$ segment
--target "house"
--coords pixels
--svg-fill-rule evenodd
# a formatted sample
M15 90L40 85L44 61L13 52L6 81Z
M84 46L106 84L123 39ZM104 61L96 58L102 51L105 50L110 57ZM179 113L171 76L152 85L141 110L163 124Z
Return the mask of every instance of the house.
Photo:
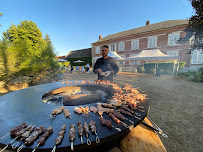
M65 59L68 61L70 61L71 65L75 66L76 65L80 64L81 65L85 65L89 63L90 67L92 64L92 53L91 48L88 48L84 49L71 51L66 55ZM78 63L74 63L74 61L78 61L76 60L80 60L85 62Z
M65 56L56 56L55 58L56 60L61 59L65 59Z
M133 56L139 53L143 50L159 49L163 53L167 55L178 56L180 57L180 61L186 61L185 69L195 70L203 66L203 54L202 50L194 50L191 48L192 44L192 39L191 39L185 43L181 44L177 42L178 39L185 36L186 33L183 30L188 26L188 20L169 20L153 24L150 24L150 22L148 19L145 26L140 27L117 33L109 35L103 38L100 34L99 40L93 43L92 44L92 52L93 58L101 56L101 47L104 45L108 45L110 51L114 51L124 58L128 57ZM135 64L135 62L130 61L126 61L123 63L126 67L131 64Z

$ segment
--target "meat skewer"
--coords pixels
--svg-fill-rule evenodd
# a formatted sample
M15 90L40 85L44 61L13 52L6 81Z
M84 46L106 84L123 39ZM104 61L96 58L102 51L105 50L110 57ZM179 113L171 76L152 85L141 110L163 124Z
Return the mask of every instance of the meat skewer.
M15 146L13 143L12 148L14 149L20 144L20 140L21 142L22 140L27 138L27 136L28 138L30 134L34 131L35 125L34 126L30 126L32 127L21 135L21 139L16 143L15 142Z
M90 111L93 111L91 112L97 113L97 111L98 111L96 107L92 106L90 107Z
M15 136L19 138L20 136L21 138L22 134L29 130L32 126L31 125L15 133ZM14 143L12 146L13 149L14 145ZM15 148L14 147L14 149L15 149Z
M129 128L129 126L118 119L113 113L109 113L110 118L114 119L112 120L114 121L118 124L122 123L120 124L122 124L127 128Z
M133 116L131 113L123 109L119 109L118 112L122 113L129 116Z
M90 145L91 143L91 141L89 139L89 127L87 123L85 121L84 123L84 129L85 135L87 139L87 145Z
M113 128L120 132L121 132L121 129L119 128L115 128L117 127L113 126L110 120L106 120L102 117L100 117L100 121L102 125L106 126L110 129Z
M71 148L72 152L74 149L73 144L74 139L75 141L75 135L76 133L75 128L75 124L71 124L70 127L69 137L71 142Z
M75 112L78 114L82 114L82 110L78 107L75 107L74 109L74 113Z
M66 131L66 125L63 125L61 128L61 130L58 134L58 136L55 140L55 145L52 151L50 152L55 152L56 148L56 146L60 144L62 141L64 137L64 135Z
M77 124L78 128L77 126L78 131L78 135L81 139L81 144L83 144L83 137L82 139L83 133L84 131L83 126L81 121L80 120Z
M135 112L126 106L122 106L122 109L127 111L131 113L132 114Z
M96 143L99 143L100 141L100 140L97 134L96 123L95 121L90 121L89 126L91 130L91 132L95 134L96 136Z
M71 116L71 114L68 109L65 109L63 110L65 117L70 117L68 118L72 119Z
M18 138L24 133L22 132L24 132L28 129L30 128L28 127L32 127L31 126L24 128L22 128L28 125L25 123L23 124L22 124L19 126L15 127L15 128L10 130L10 135L13 136L15 135L16 136L13 140L9 142L10 143L6 145L0 152L2 152L10 145Z
M53 127L49 126L51 127L47 127L49 128L45 129L45 132L38 141L38 144L36 148L31 152L34 152L39 146L39 145L43 145L44 144L46 139L50 136L51 133L53 133Z
M17 152L20 152L24 146L25 145L26 145L30 144L36 140L38 136L44 132L44 126L40 126L42 127L36 127L34 131L30 136L26 138L24 144L17 149Z
M9 131L9 133L1 137L0 140L4 138L9 135L13 136L11 135L13 135L20 130L28 126L27 125L26 123L22 123L22 124L15 127Z
M130 120L125 117L120 113L122 111L123 112L125 111L121 109L119 110L114 111L114 113L113 113L116 117L121 119L122 120L127 120L130 121L133 125L134 123L134 122ZM126 110L125 113L127 112ZM120 110L121 110L121 111L120 112Z
M53 113L49 115L52 119L56 117L56 115L61 113L65 108L64 106L59 107L61 108L56 108L51 112Z

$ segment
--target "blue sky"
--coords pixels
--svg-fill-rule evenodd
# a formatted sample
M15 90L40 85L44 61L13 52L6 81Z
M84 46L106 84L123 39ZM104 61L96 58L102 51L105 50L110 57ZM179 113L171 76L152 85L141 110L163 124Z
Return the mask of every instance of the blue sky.
M0 0L0 13L4 13L0 20L0 36L2 36L2 32L7 30L11 24L17 25L22 19L22 21L26 20L35 22L43 34L44 37L47 33L50 37L55 48L56 55L66 55L69 51L91 47L91 43L92 43L98 40L99 35L106 36L115 33L131 29L145 25L146 21L150 20L151 24L167 20L188 19L193 13L192 7L188 0Z

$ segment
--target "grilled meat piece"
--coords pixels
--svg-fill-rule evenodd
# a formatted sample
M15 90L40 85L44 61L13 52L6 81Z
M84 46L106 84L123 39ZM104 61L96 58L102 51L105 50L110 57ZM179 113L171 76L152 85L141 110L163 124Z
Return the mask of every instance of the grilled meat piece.
M100 121L102 125L106 126L111 129L112 128L112 124L110 120L105 120L104 118L100 117Z
M75 107L74 110L74 112L79 113L77 114L82 114L82 110L78 107Z
M129 116L133 116L131 113L122 109L119 109L118 112L120 112L124 114Z
M122 123L121 122L114 114L110 113L109 114L109 115L113 120L114 121L118 124Z
M75 128L75 124L71 124L70 127L69 137L71 142L75 140L75 135L76 133Z
M22 123L22 124L15 127L16 128L11 129L9 133L10 133L11 137L13 135L15 135L15 133L16 133L24 128L28 127L27 126L27 124L26 123Z
M71 114L68 109L65 109L63 110L65 117L71 117Z
M93 111L91 112L97 113L97 111L98 111L96 107L92 106L90 107L90 111Z
M115 110L113 114L118 118L122 120L125 120L126 119L122 114L117 111L119 110L116 110L116 112Z

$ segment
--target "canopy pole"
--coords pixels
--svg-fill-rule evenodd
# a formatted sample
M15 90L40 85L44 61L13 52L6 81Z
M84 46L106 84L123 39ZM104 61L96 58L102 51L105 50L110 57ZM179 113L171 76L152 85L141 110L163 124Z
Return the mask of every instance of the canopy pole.
M176 75L176 77L179 69L179 61L177 61L177 66Z
M174 60L173 73L174 76L175 74L175 60Z

